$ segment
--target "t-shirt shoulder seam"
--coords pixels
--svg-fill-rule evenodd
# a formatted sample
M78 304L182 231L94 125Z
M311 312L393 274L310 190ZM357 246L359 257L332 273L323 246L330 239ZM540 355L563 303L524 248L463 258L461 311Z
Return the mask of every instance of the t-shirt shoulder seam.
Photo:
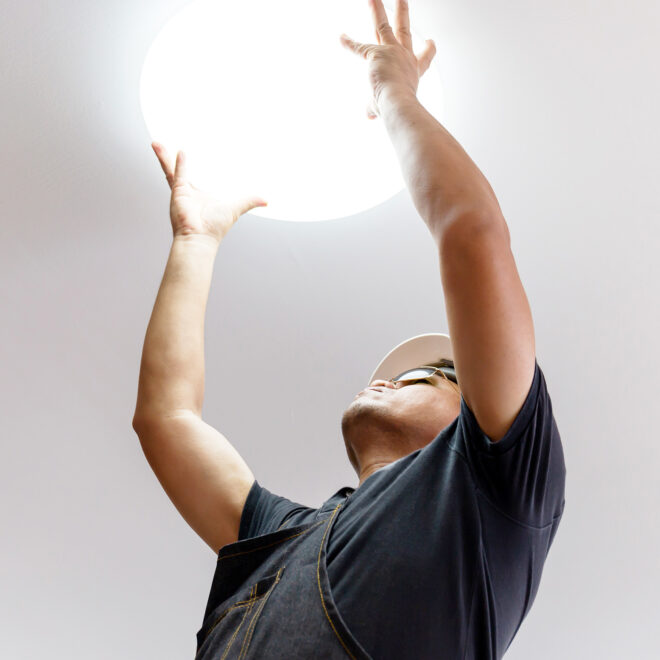
M514 523L522 527L535 530L543 530L554 525L556 520L563 514L561 512L557 514L547 523L543 525L534 525L523 522L513 517L502 510L492 502L492 500L485 495L479 488L475 486L476 493L479 493L482 498L489 503L491 507L497 511L502 516Z
M563 506L561 512L554 516L550 522L540 526L523 522L513 517L502 510L479 488L473 474L471 465L460 452L449 443L449 438L446 442L448 448L457 455L460 459L467 467L470 474L471 483L474 490L480 496L487 502L502 516L522 527L538 530L542 530L553 525L557 519L563 514Z

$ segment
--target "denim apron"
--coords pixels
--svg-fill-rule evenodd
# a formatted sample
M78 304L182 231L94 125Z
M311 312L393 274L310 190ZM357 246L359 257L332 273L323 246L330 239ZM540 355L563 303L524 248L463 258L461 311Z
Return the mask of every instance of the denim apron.
M336 500L335 495L317 511L317 521L288 528L279 527L275 532L225 545L220 550L202 626L197 633L197 653L194 660L241 660L251 658L267 659L332 660L372 660L370 656L353 636L340 616L330 590L326 561L327 542L334 522L347 497L331 508Z

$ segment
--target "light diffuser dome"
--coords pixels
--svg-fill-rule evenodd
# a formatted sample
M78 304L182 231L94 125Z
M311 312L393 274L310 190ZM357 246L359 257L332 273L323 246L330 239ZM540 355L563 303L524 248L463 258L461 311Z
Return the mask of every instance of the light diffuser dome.
M350 216L379 204L398 193L405 185L400 166L382 118L369 120L365 111L372 95L367 61L344 47L339 40L342 33L359 42L377 44L368 1L342 0L233 1L197 0L176 13L161 30L149 50L144 63L140 83L141 106L149 134L174 154L180 149L186 152L190 181L226 201L254 195L267 199L269 206L256 208L249 212L262 217L292 221L317 221ZM417 97L430 113L441 118L441 84L434 61L420 80ZM419 37L411 24L414 53L421 53L430 34ZM394 10L386 7L393 28Z

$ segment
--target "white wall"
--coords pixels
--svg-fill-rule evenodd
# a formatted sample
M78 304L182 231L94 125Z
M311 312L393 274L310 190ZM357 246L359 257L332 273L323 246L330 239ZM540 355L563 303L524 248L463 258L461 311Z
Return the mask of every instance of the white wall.
M0 521L3 537L0 567L0 655L4 658L192 658L215 564L215 556L180 517L149 468L132 427L142 342L170 246L168 191L140 115L138 89L140 66L152 39L180 2L4 2L0 27L1 104L0 389L1 402ZM548 383L567 463L566 509L534 605L506 656L512 660L571 658L658 658L659 447L655 425L660 333L658 294L660 103L658 81L660 6L651 0L607 2L410 2L412 17L434 41L448 100L447 127L489 178L509 224L515 257L534 315L538 359ZM357 485L341 441L340 415L388 350L411 335L447 330L435 245L405 192L359 217L306 225L244 216L219 249L207 314L205 419L230 439L264 486L315 507L342 485ZM243 373L266 364L273 372L256 379Z

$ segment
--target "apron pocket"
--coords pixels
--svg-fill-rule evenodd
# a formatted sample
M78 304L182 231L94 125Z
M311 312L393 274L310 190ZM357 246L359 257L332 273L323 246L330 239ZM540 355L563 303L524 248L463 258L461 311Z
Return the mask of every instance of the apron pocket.
M268 599L281 577L284 567L280 567L277 573L267 576L252 584L241 589L230 599L220 604L206 619L197 633L197 651L196 658L202 658L208 651L212 651L214 659L223 660L244 658L246 654L258 620ZM202 646L206 647L202 655Z

